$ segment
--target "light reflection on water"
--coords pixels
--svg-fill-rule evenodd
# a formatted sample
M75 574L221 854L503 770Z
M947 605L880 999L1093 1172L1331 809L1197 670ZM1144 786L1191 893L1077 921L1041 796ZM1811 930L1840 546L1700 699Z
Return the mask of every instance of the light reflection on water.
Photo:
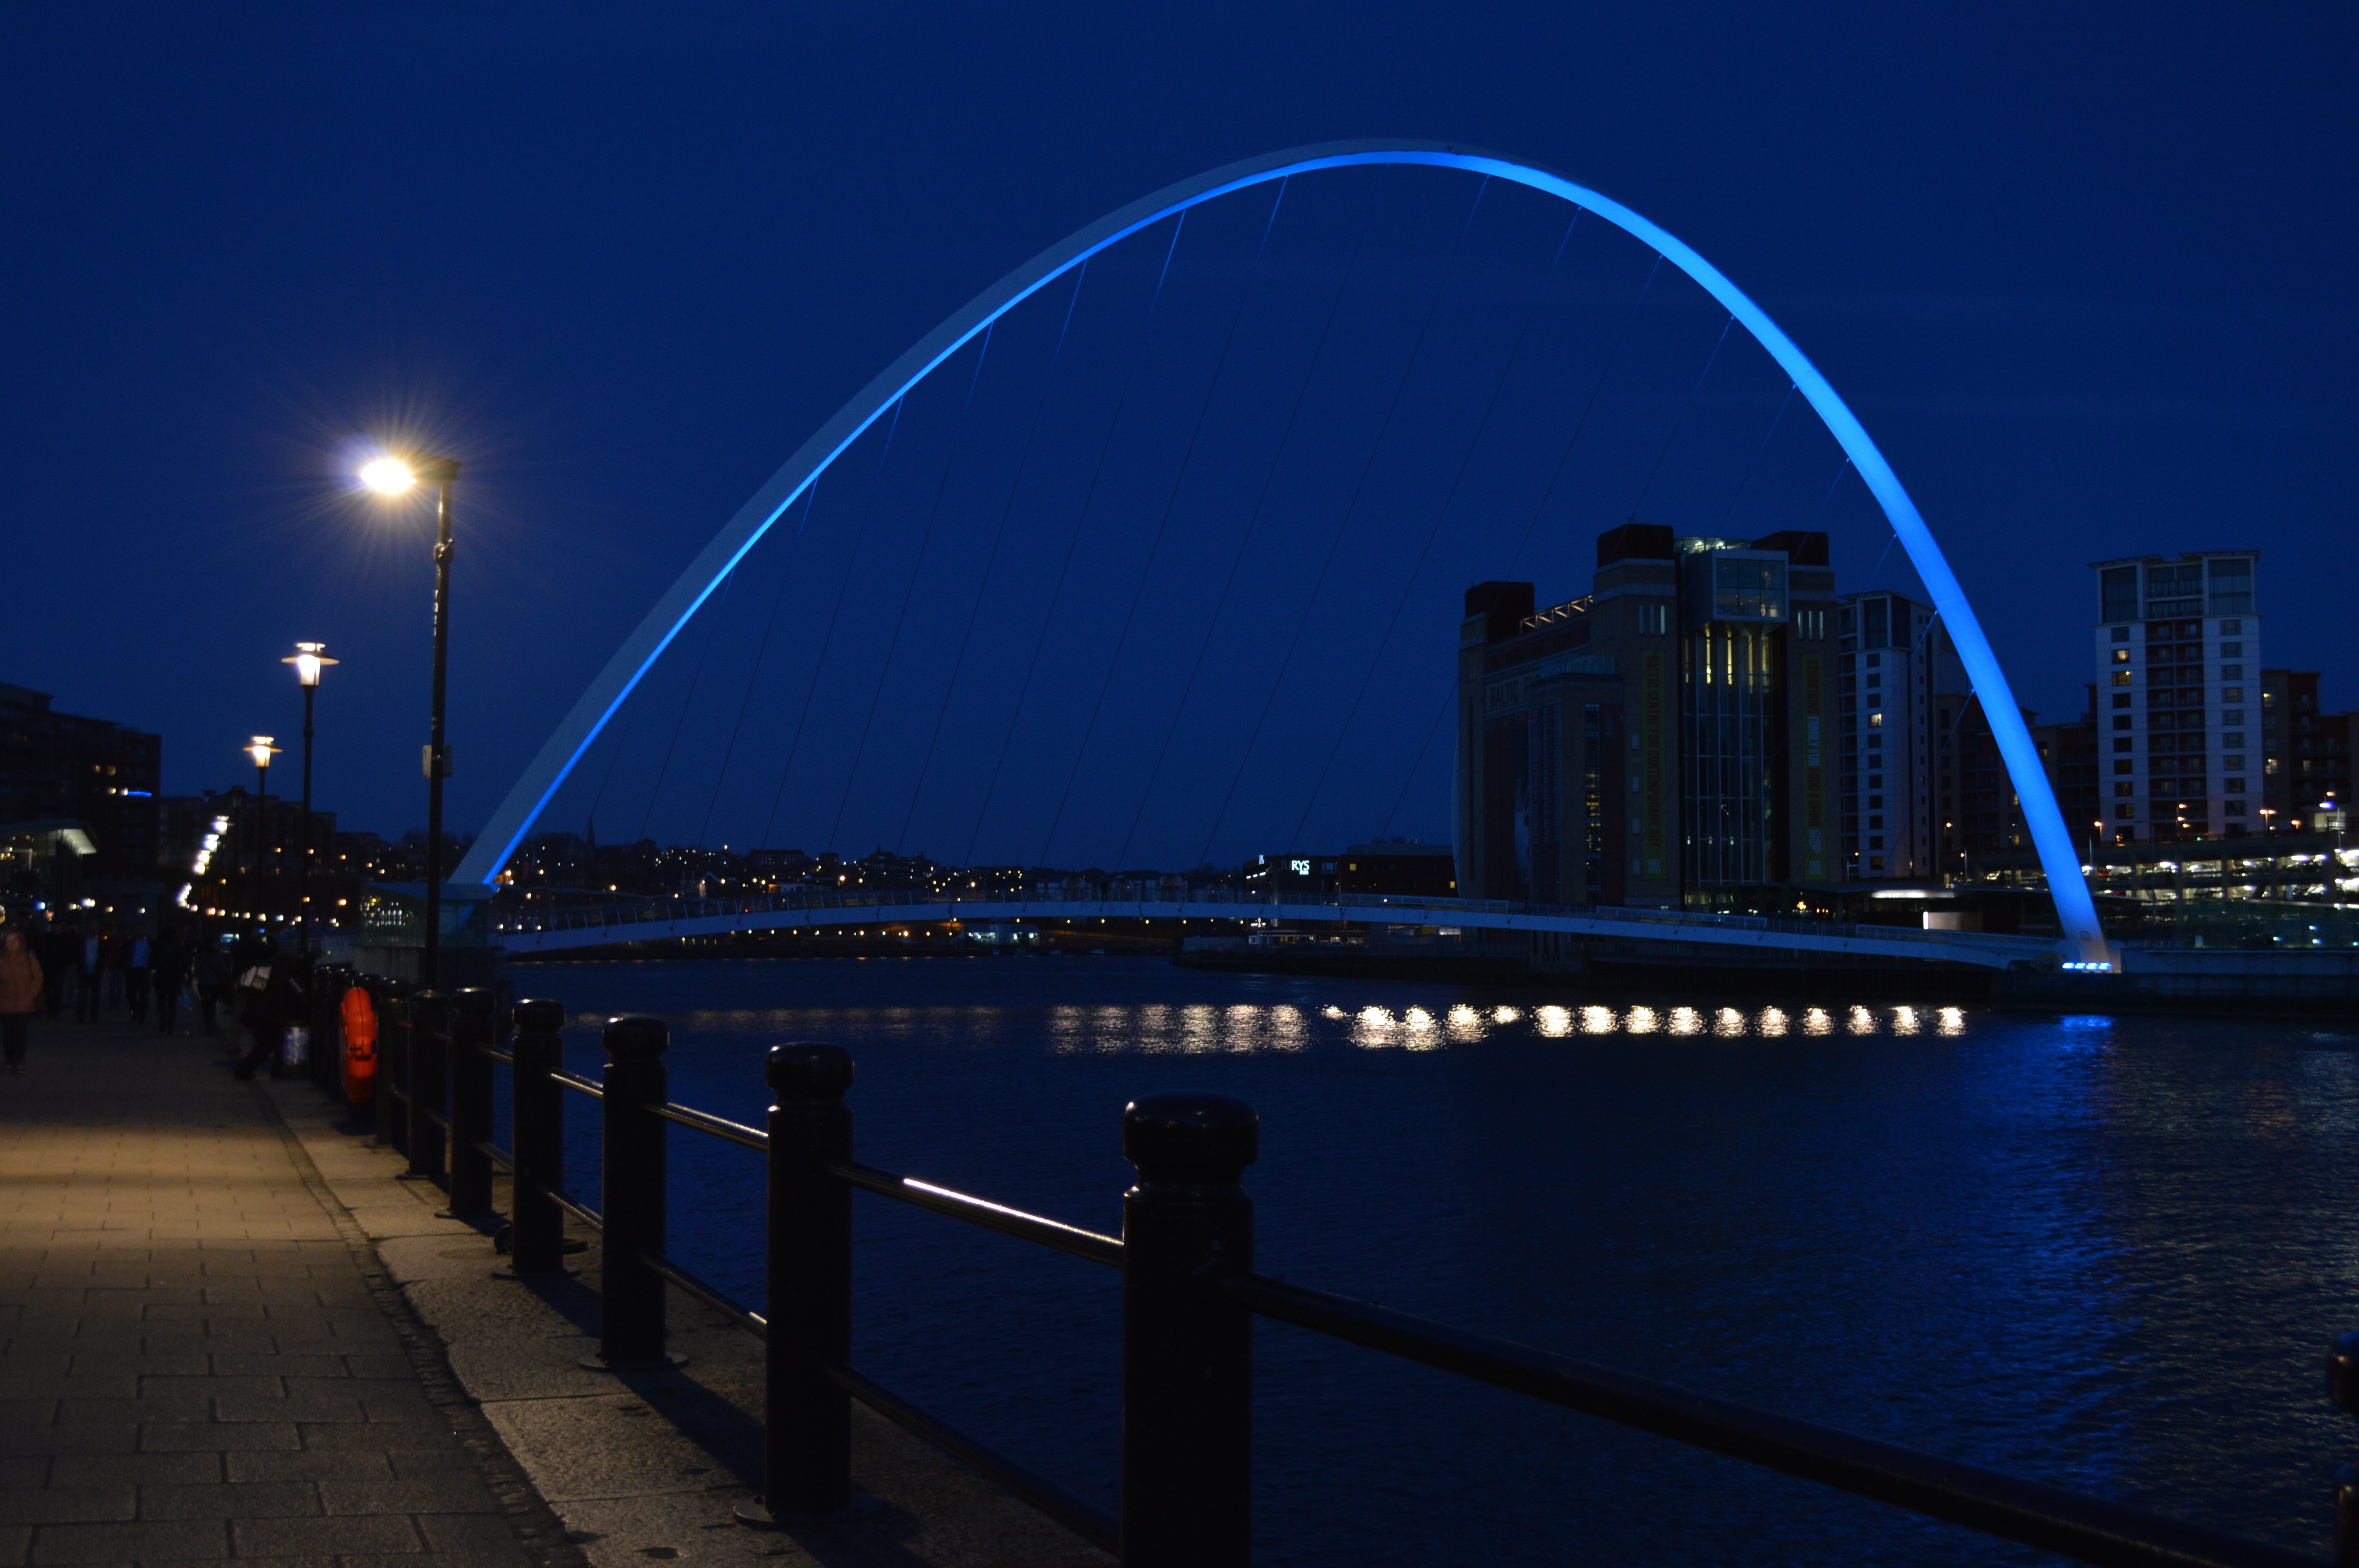
M1797 1028L1791 1013L1777 1004L1755 1007L1585 1003L1483 1008L1461 1001L1437 1011L1419 1004L1395 1010L1373 1003L1353 1010L1331 1002L1316 1009L1315 1017L1349 1023L1351 1044L1368 1050L1430 1050L1497 1039L1709 1034L1721 1039L1783 1039ZM1047 1010L1049 1035L1057 1053L1071 1054L1236 1054L1307 1049L1313 1044L1311 1011L1291 1003L1143 1004L1133 1006L1059 1006ZM1960 1036L1967 1031L1967 1011L1960 1007L1849 1006L1839 1026L1827 1009L1802 1010L1800 1033ZM680 1015L679 1026L731 1032L809 1032L810 1013L804 1011L727 1010ZM886 1008L866 1011L866 1022L901 1031L922 1030L937 1009ZM2113 1021L2073 1017L2061 1026L2087 1033ZM963 1021L981 1010L953 1010Z
M1499 997L1442 986L1197 976L1114 961L952 965L563 966L518 983L575 1012L652 1011L672 1023L671 1097L743 1120L761 1117L760 1050L777 1040L827 1040L853 1050L862 1159L1103 1230L1119 1227L1119 1108L1136 1094L1199 1088L1242 1096L1263 1113L1263 1156L1248 1178L1266 1271L1891 1441L2313 1549L2323 1545L2329 1475L2347 1449L2347 1423L2319 1400L2314 1363L2327 1336L2359 1323L2359 1255L2348 1246L2350 1179L2359 1167L2359 1042L2322 1025L2026 1014L1835 995L1769 1004L1673 993L1637 1000L1566 982ZM1676 1451L1266 1325L1256 1330L1256 1560L1310 1568L1698 1562L1693 1519L1728 1518L1760 1562L1928 1563L2011 1568L2032 1559L1803 1488L1690 1462ZM858 1359L879 1380L1103 1504L1118 1438L1116 1277L864 1198L858 1210ZM759 1293L762 1188L752 1155L673 1130L673 1242L686 1263L734 1291ZM570 1101L568 1185L597 1191L597 1108ZM569 1032L570 1065L597 1073L595 1029Z

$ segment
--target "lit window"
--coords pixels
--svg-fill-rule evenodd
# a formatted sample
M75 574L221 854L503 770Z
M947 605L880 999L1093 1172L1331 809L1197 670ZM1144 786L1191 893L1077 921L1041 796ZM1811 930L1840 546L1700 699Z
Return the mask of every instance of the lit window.
M2112 663L2118 665L2125 665L2129 663L2130 657L2130 651L2125 647L2112 649Z
M2127 670L2116 670L2112 676L2112 684L2116 687L2129 687L2132 683L2132 673ZM2116 697L2116 702L2120 704L2124 699Z

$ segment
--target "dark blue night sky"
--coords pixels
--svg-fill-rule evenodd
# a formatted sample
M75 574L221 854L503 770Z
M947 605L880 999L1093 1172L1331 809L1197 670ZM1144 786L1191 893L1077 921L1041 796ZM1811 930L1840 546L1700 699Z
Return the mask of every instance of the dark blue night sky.
M453 642L453 826L474 828L629 627L754 489L849 395L970 296L1075 227L1200 168L1295 144L1381 135L1455 141L1549 165L1630 203L1698 247L1768 309L1862 415L1944 544L2024 703L2052 719L2080 710L2100 557L2257 546L2268 664L2325 669L2330 706L2358 704L2342 635L2354 541L2359 24L2348 7L1992 9L1932 16L1888 7L1176 7L1152 11L357 5L333 7L11 7L0 20L5 259L5 679L165 735L168 791L236 783L240 741L300 726L282 654L313 637L343 660L322 696L319 797L349 826L396 833L422 821L429 520L354 497L346 475L373 436L429 440L464 460ZM1841 459L1761 356L1684 279L1647 285L1648 253L1538 199L1451 176L1351 174L1226 201L1130 243L949 366L826 480L801 531L757 552L553 806L548 826L635 836L1058 863L1170 865L1392 834L1446 838L1448 728L1425 750L1448 679L1461 588L1514 567L1549 602L1586 589L1591 536L1633 512L1699 534L1828 526L1844 588L1914 582ZM1592 403L1560 484L1550 465Z

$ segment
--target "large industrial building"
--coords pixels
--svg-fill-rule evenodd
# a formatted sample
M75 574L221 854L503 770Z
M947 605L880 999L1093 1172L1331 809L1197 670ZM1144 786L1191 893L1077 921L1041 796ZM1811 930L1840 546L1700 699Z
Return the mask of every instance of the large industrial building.
M1789 532L1755 540L1678 537L1669 527L1634 522L1598 537L1596 579L1589 595L1540 610L1532 583L1486 582L1467 590L1460 648L1453 842L1461 895L1548 903L1750 909L1772 888L1840 881L1840 846L1835 825L1834 584L1823 533Z

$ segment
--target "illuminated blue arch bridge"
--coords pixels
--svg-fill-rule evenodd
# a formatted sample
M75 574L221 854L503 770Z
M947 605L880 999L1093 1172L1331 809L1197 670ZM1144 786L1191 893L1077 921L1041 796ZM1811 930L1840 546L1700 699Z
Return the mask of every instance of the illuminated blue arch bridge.
M2079 856L2044 773L2033 742L1984 631L1921 514L1857 417L1793 341L1749 297L1708 261L1656 222L1571 178L1510 157L1432 143L1352 143L1286 150L1211 171L1152 194L1073 233L1020 267L955 312L841 408L752 497L665 592L623 643L549 737L492 816L456 874L457 882L489 891L570 782L633 750L611 733L626 704L669 659L672 669L694 645L698 618L727 605L733 579L756 546L774 533L790 542L801 535L822 478L842 464L841 486L856 488L882 469L883 457L864 468L842 463L864 438L888 456L912 393L973 345L974 368L971 377L963 362L933 395L945 407L954 405L961 386L971 412L985 357L993 351L993 332L1017 308L1065 278L1070 287L1044 300L1044 308L1061 312L1063 325L1055 329L1055 355L1064 354L1087 267L1123 241L1166 222L1173 224L1169 249L1161 251L1161 272L1153 276L1155 292L1147 308L1150 325L1179 246L1180 232L1190 213L1220 199L1257 188L1274 190L1268 222L1274 226L1289 181L1331 169L1371 168L1388 171L1408 168L1456 172L1481 178L1473 198L1497 182L1563 204L1572 222L1595 218L1654 253L1645 287L1650 287L1665 263L1686 276L1726 315L1704 373L1709 375L1733 328L1740 326L1774 364L1787 400L1777 405L1781 418L1788 404L1799 399L1815 413L1842 452L1843 473L1856 474L1926 587L1977 697L2019 803L2024 827L2037 850L2063 933L2061 943L2044 939L1771 920L1661 910L1513 905L1476 900L1377 900L1345 896L1333 903L1273 905L1200 893L1128 901L1064 901L1010 897L945 902L927 894L855 896L793 888L768 898L681 899L526 914L503 911L493 921L493 939L520 954L609 945L617 942L875 924L1016 919L1391 924L1691 943L1701 949L1775 949L1793 953L1830 953L1855 958L1930 960L2000 967L2060 959L2077 968L2110 967L2114 954L2104 937ZM861 728L859 744L843 748L853 753L841 803L834 806L839 828L858 791L863 755L870 752L870 729L882 703L884 683L890 675L915 588L903 594L893 641L882 649L885 673L877 676L876 696L868 701L868 723ZM921 564L935 539L935 518L962 457L957 447L943 460L941 485L916 550ZM741 750L748 712L755 709L750 684L717 765L725 773ZM1088 755L1092 731L1106 704L1113 666L1124 656L1119 640L1084 729L1081 756ZM672 723L655 786L658 795L675 773L673 752L679 728ZM685 697L666 701L694 701L711 644L690 660ZM1131 375L1125 372L1113 404L1117 427L1134 396ZM834 677L826 676L831 644L821 642L811 676L814 690ZM956 712L957 670L934 722L938 739L944 717ZM1234 319L1212 373L1217 388L1236 333ZM1033 459L1033 434L1022 435L1023 455L1016 460L1019 487L1025 479L1024 463ZM804 743L801 719L795 720L786 767L796 766L796 749ZM1429 307L1408 362L1414 364L1435 313ZM1086 522L1099 481L1093 471L1080 516ZM868 525L865 514L852 538L855 563ZM1130 600L1132 614L1147 600L1147 576ZM1190 436L1180 466L1183 476L1198 448ZM764 630L756 667L770 646L772 621ZM788 792L782 773L778 795L771 797L771 819L777 819L777 800ZM604 736L610 760L599 762L592 756ZM1033 675L1016 698L1016 714L1021 716ZM1053 842L1062 819L1061 801L1049 839ZM990 789L983 791L983 811L991 809ZM1164 532L1155 533L1155 551L1163 549ZM1000 742L999 759L1006 762L1010 741ZM1293 416L1288 416L1283 442L1293 434ZM1146 571L1151 575L1158 558L1150 550ZM926 766L936 758L932 741L926 750ZM1122 640L1131 637L1131 622L1123 622ZM973 613L966 620L971 642L976 623ZM811 697L802 697L802 712L808 718ZM1105 448L1100 447L1096 461L1103 471ZM1380 448L1392 414L1376 437ZM1581 431L1566 439L1566 457ZM1213 611L1212 628L1222 624L1219 608ZM991 562L984 563L984 582L988 585ZM1200 410L1195 429L1201 434L1205 421ZM1262 248L1268 247L1268 228L1262 229ZM1359 506L1360 490L1353 491L1352 507ZM1492 415L1475 435L1478 446ZM1056 613L1058 599L1049 598L1049 614ZM1449 515L1450 501L1443 501L1440 517ZM1166 752L1172 749L1171 733L1163 741ZM1245 304L1238 304L1236 320L1245 318ZM598 784L600 799L607 788L602 777ZM1425 568L1424 555L1410 579ZM1043 392L1041 407L1049 407L1049 394ZM663 721L649 733L659 738ZM636 749L653 750L652 739ZM1076 546L1067 546L1067 565ZM1336 558L1334 546L1329 548L1329 563ZM1075 524L1074 540L1080 541L1080 522ZM984 589L977 589L978 612ZM1008 490L1011 509L1017 491ZM1033 431L1039 427L1039 415L1034 415ZM1088 467L1086 452L1076 466ZM1041 662L1036 643L1032 661ZM967 643L958 644L964 660ZM713 809L705 809L707 827Z

